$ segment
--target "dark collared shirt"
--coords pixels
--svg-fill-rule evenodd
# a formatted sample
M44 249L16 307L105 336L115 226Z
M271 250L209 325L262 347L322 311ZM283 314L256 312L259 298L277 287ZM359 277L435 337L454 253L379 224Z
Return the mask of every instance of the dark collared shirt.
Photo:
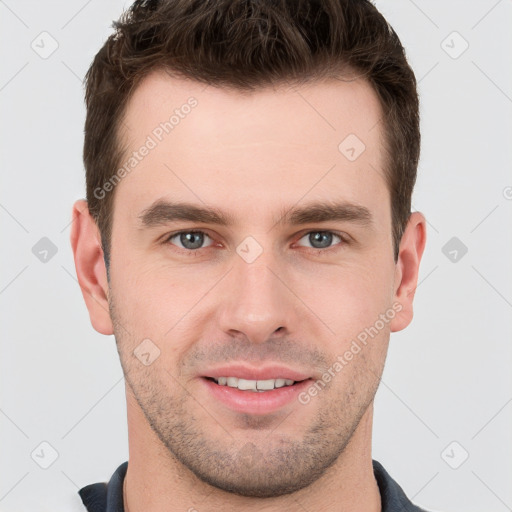
M89 485L79 490L79 494L88 512L124 512L123 495L123 482L127 470L128 462L124 462L117 469L108 483L98 483ZM428 512L423 509L415 505L409 500L400 486L390 476L381 464L377 460L372 460L373 464L374 474L380 491L382 507L382 512Z

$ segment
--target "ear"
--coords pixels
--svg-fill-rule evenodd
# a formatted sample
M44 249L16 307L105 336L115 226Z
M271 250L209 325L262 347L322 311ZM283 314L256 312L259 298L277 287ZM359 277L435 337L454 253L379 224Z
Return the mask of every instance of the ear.
M97 332L107 335L113 334L113 326L111 321L108 303L108 283L99 230L89 211L87 202L82 199L76 201L73 206L70 240L73 252L78 281L89 313L92 326Z
M413 212L410 217L400 243L399 254L395 269L394 294L394 303L400 303L401 309L397 308L397 313L390 324L391 332L400 331L409 325L413 317L413 301L418 279L420 261L425 247L426 239L426 221L424 216L419 212Z

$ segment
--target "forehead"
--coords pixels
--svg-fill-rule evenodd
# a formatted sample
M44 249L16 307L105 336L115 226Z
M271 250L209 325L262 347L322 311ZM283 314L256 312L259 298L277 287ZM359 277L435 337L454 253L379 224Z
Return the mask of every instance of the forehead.
M267 87L249 93L230 89L210 86L191 80L172 77L159 70L147 76L136 89L128 104L121 126L120 136L126 151L122 165L126 171L116 190L114 211L120 208L124 215L135 218L140 211L155 199L166 196L177 200L198 202L245 212L248 219L265 205L275 204L280 209L306 196L310 199L332 198L361 204L378 201L389 202L384 172L380 103L371 86L364 80L331 80L298 86Z

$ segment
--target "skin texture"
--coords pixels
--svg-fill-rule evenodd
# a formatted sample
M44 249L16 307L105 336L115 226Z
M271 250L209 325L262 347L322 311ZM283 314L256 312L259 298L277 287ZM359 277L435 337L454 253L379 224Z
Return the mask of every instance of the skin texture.
M198 103L115 188L110 284L107 280L99 233L83 199L74 203L71 239L77 274L93 327L104 335L114 334L126 380L130 464L125 481L125 508L131 512L166 510L312 510L380 511L380 497L372 469L371 452L373 401L384 366L390 333L405 328L412 319L412 304L427 231L422 213L412 213L400 246L399 260L394 263L389 190L383 176L384 158L380 104L374 92L364 80L317 82L294 88L266 88L247 95L153 72L145 78L130 100L124 120L122 136L129 153L139 148L160 123L193 96ZM208 393L201 378L212 366L235 361L257 369L277 362L319 380L359 335L394 307L396 313L306 405L296 400L270 415L241 414L226 407ZM233 216L234 223L228 227L182 220L141 230L138 215L159 198L215 207ZM296 226L275 224L285 211L312 201L344 201L367 208L373 217L370 224L339 220ZM348 134L356 134L367 147L355 161L348 160L337 147ZM187 251L179 237L167 238L179 230L203 231L206 235L201 249ZM235 251L248 235L256 239L263 252L250 264ZM148 337L161 352L150 365L143 365L133 352ZM334 236L325 248L315 249L309 232L341 233L345 241Z

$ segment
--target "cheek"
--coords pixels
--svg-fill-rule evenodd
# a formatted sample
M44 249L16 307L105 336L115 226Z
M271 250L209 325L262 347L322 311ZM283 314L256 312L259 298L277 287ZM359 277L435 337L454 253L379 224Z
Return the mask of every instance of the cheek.
M360 325L366 321L376 319L380 313L389 307L393 280L393 273L384 268L361 261L347 265L327 265L316 268L314 274L303 273L297 276L297 288L300 292L300 296L304 298L313 310L318 310L335 325L340 326Z
M343 366L336 381L341 385L348 385L351 380L368 373L368 378L373 379L372 375L379 373L386 355L389 338L390 323L394 315L392 304L393 267L385 264L377 256L372 259L367 259L344 266L325 266L316 270L314 278L303 277L300 294L307 298L307 303L323 322L328 325L334 334L325 331L324 349L334 363L339 357Z
M135 326L138 333L151 333L156 337L162 337L179 322L191 307L201 299L211 285L207 273L199 272L198 267L172 266L154 262L146 263L140 261L137 265L133 263L122 269L112 276L113 289L123 311L123 315Z
M120 331L122 337L134 338L130 345L140 343L148 337L160 348L165 359L170 358L177 360L190 348L191 340L196 339L207 325L215 329L215 311L229 292L229 279L221 283L222 297L213 285L221 280L229 265L210 265L197 263L177 264L157 258L148 262L148 258L134 256L122 262L123 268L116 261L112 267L112 282L119 318L130 334ZM390 305L390 296L386 290L392 290L393 270L382 264L384 254L367 254L363 257L347 256L338 264L321 264L317 262L296 260L287 264L283 276L293 291L315 314L308 322L319 324L319 332L323 332L321 321L328 325L335 334L332 338L332 349L328 349L330 333L325 329L326 351L337 353L365 328L371 326ZM305 305L290 296L288 307L295 307L303 313ZM292 331L298 326L290 325ZM235 287L232 292L240 293Z

